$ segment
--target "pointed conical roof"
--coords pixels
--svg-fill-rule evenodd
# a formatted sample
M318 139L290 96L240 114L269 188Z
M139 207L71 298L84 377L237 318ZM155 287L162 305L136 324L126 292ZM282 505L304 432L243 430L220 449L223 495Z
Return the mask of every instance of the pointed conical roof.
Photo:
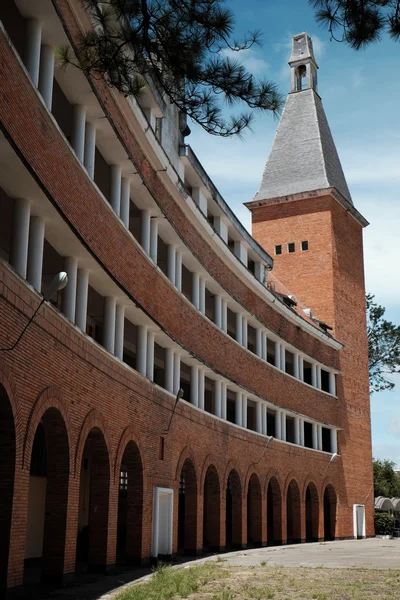
M264 170L260 188L253 200L262 200L333 187L352 205L352 200L341 165L320 97L313 89L306 89L301 91L290 93L287 100L271 151Z
M273 145L265 167L260 188L253 200L258 201L334 187L348 203L353 204L320 97L317 92L317 65L315 60L311 38L305 32L295 35L292 42L292 52L289 62L291 70L291 87Z

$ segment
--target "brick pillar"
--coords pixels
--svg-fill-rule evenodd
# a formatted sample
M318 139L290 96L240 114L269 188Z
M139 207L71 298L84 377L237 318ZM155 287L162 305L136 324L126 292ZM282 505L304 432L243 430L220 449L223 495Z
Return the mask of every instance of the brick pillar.
M113 570L117 562L117 533L118 513L119 483L119 479L114 482L114 478L110 479L109 500L108 518L107 537L106 561L105 570L107 573Z
M69 478L67 509L65 543L64 566L64 579L75 572L76 558L79 505L79 492L80 480L79 473L75 476L71 467L71 472Z
M127 471L128 485L126 503L124 508L126 512L125 517L125 524L126 562L129 564L141 564L142 554L143 518L143 469L139 450L132 440L126 447L121 463L120 469ZM118 515L119 520L123 515ZM119 481L119 472L117 475Z

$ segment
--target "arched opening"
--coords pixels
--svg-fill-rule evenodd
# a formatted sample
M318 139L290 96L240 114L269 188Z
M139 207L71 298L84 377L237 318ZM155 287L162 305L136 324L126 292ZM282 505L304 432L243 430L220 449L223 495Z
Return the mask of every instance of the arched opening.
M196 554L197 527L197 482L195 468L191 459L186 459L181 471L180 477L179 490L178 521L178 551L187 554Z
M336 493L332 485L328 485L325 489L323 502L324 506L324 537L325 541L331 541L335 539L336 535L336 521L337 499Z
M139 449L134 441L130 441L126 447L121 461L120 468L118 507L117 538L117 562L124 564L134 564L140 561L142 546L143 490L143 468Z
M287 543L299 543L301 540L301 504L300 491L298 485L295 480L292 480L288 486L287 497Z
M0 431L1 449L0 472L0 529L1 533L0 538L0 592L4 590L7 586L7 579L10 539L15 472L16 454L16 444L13 414L9 398L6 391L2 385L0 385Z
M301 65L297 67L296 72L296 91L300 91L307 88L307 69L305 65Z
M77 561L82 569L85 565L89 571L103 572L106 566L110 476L110 469L108 451L102 432L95 426L89 433L86 440L81 462L77 548Z
M204 497L203 520L203 550L220 550L220 487L218 474L214 465L209 465L204 482Z
M306 542L313 542L318 541L319 511L319 501L318 494L316 486L312 483L310 483L307 488L306 493Z
M257 475L253 473L250 478L248 486L247 501L247 546L260 546L262 541L262 503L261 486Z
M50 408L44 413L36 430L31 453L25 552L25 565L24 578L28 583L38 578L43 581L58 582L62 581L64 565L66 526L68 499L69 471L69 449L68 436L64 420L57 408Z
M282 539L282 496L278 481L275 477L272 477L269 482L267 490L267 541L269 545L281 544Z
M242 547L242 490L239 476L236 470L232 469L229 474L227 481L226 492L226 546L229 548L237 548Z

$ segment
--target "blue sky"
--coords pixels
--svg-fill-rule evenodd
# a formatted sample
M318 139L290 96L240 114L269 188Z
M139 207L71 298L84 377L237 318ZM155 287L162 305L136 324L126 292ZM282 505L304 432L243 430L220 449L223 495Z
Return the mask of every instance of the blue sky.
M327 31L315 23L313 12L306 0L227 0L226 4L235 13L237 37L249 30L260 29L263 33L263 46L242 54L242 61L255 75L275 81L285 95L289 90L290 76L287 63L290 53L292 35L306 30L312 38L319 68L319 89L355 206L370 221L370 225L364 232L366 287L387 310L386 317L400 324L400 282L399 271L400 249L400 115L399 109L400 85L399 69L400 45L387 38L365 50L356 52L345 45L330 41ZM270 114L257 115L251 131L246 132L243 139L223 139L208 135L199 128L191 125L192 133L187 141L191 145L219 190L246 227L251 228L250 212L241 204L252 199L258 188L265 162L271 147L277 123ZM400 376L396 376L397 386L394 391L374 394L371 399L373 451L375 457L392 459L400 466Z

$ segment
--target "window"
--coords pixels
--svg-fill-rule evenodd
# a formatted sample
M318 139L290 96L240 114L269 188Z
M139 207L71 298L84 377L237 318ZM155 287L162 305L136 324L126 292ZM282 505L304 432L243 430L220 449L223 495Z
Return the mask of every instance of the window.
M321 389L324 391L329 393L330 392L329 381L329 372L323 369L321 369Z
M289 243L288 244L288 252L290 253L294 253L295 251L295 243L293 242Z
M163 118L161 117L156 117L155 124L155 135L158 141L161 143L162 139L162 126Z
M276 245L275 248L275 255L281 255L282 253L282 245Z
M308 422L304 422L304 443L305 447L309 448L313 448L312 437L312 424Z
M286 441L291 443L295 443L295 422L294 418L287 416L286 417Z
M120 471L120 478L119 491L122 492L127 492L128 488L128 472L126 471Z
M306 241L302 241L301 244L301 250L303 251L307 251L309 248L307 239Z
M268 406L267 415L267 435L270 436L276 436L276 413L272 411L271 411Z

